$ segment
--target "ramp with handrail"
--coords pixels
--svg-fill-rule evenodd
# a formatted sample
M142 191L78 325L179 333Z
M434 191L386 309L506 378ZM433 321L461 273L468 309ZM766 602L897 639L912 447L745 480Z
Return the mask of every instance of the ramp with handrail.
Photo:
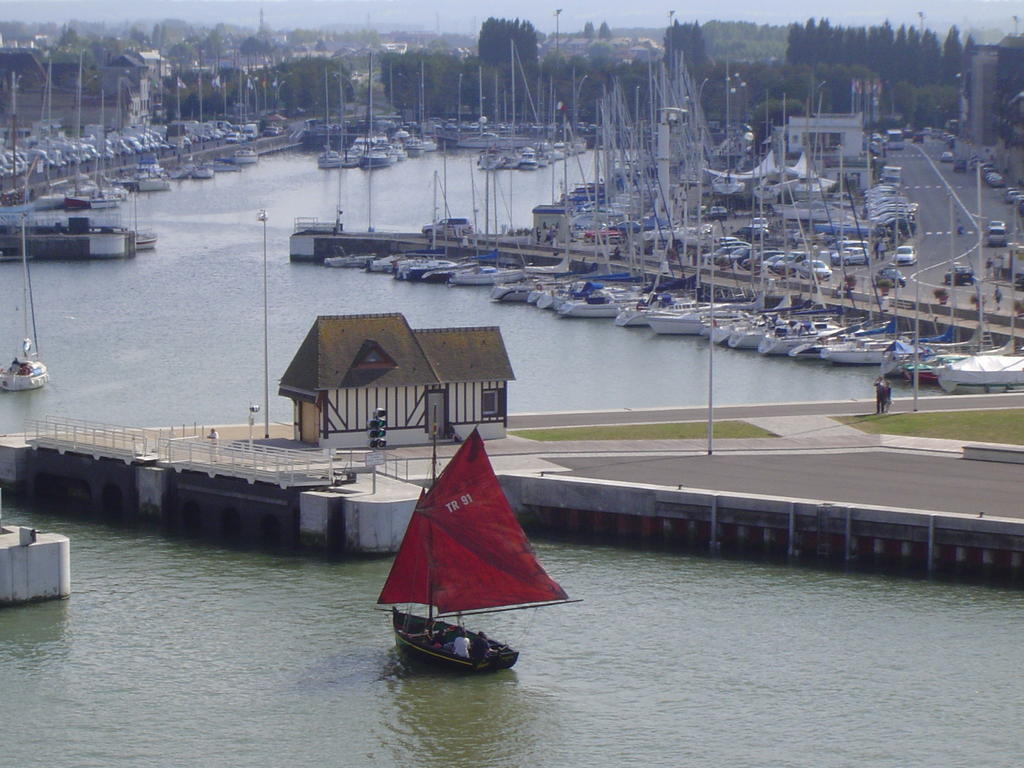
M340 452L329 449L294 449L254 444L250 441L224 441L205 438L198 427L175 429L149 429L49 416L42 419L27 420L25 424L25 442L35 448L44 448L87 455L95 458L114 458L129 463L166 465L178 471L189 470L215 476L238 477L251 483L264 482L283 487L327 487L355 480L355 475L373 470L364 461L365 451Z

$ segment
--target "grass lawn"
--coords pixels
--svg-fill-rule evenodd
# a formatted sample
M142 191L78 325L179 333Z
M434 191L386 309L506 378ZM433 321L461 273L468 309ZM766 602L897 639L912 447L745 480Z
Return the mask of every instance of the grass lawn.
M706 437L707 427L705 422L687 422L683 423L663 423L550 428L509 431L510 435L538 441L634 440L675 439L698 439ZM773 433L742 421L721 421L714 424L713 434L715 438L765 438L778 436Z
M1024 444L1024 409L1005 409L930 413L919 413L834 417L839 421L869 433L952 439L967 441L988 442L1011 444Z

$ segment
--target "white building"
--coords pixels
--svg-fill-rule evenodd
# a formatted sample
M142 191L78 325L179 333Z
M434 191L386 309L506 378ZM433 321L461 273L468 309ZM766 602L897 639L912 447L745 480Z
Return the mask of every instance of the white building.
M864 144L863 113L843 114L822 114L808 117L790 116L788 121L787 140L787 153L792 155L806 153L814 157L853 158L862 155Z

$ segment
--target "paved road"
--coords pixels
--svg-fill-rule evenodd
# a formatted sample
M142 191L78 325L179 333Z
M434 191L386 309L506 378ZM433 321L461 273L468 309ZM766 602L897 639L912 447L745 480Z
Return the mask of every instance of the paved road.
M886 162L902 166L905 191L910 198L919 204L917 243L919 266L904 269L907 274L919 273L923 295L929 297L933 288L940 285L951 261L971 265L978 276L987 280L986 265L989 258L1006 252L1005 248L978 247L979 233L977 218L979 203L977 177L974 170L964 173L953 173L952 163L940 163L940 155L948 146L940 140L927 139L924 144L908 144L904 150L894 153ZM1004 190L990 188L982 182L980 199L983 233L988 221L996 219L1006 221L1010 227L1010 241L1015 239L1013 209L1004 202ZM976 292L974 286L961 286L955 290L958 307L968 306L969 294ZM983 294L991 298L996 282L988 281L981 284ZM1003 283L1002 290L1009 297L1011 289L1008 283Z
M593 457L549 456L548 461L571 469L570 475L620 482L642 483L764 495L823 500L831 502L919 509L967 514L1024 518L1020 479L1022 470L1020 465L965 460L951 455L927 455L880 450L816 455L726 455L675 457Z

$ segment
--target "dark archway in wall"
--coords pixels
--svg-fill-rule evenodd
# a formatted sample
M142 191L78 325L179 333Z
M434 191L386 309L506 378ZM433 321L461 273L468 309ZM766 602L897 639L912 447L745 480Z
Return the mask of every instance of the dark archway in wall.
M44 502L61 504L65 512L87 512L91 509L92 497L90 486L86 481L47 473L38 473L33 479L33 491L36 498Z
M240 543L243 539L242 523L241 516L238 510L232 507L226 507L221 511L220 526L220 536L221 540L227 543L235 544Z
M282 534L280 521L273 515L268 514L261 517L259 527L259 544L263 547L277 549L283 548Z
M183 505L181 518L182 526L182 532L186 537L197 538L201 536L203 532L203 527L201 514L201 510L197 502L193 501L188 501Z
M122 520L124 512L123 495L120 487L112 483L108 483L103 488L101 494L101 511L104 516L113 520Z

